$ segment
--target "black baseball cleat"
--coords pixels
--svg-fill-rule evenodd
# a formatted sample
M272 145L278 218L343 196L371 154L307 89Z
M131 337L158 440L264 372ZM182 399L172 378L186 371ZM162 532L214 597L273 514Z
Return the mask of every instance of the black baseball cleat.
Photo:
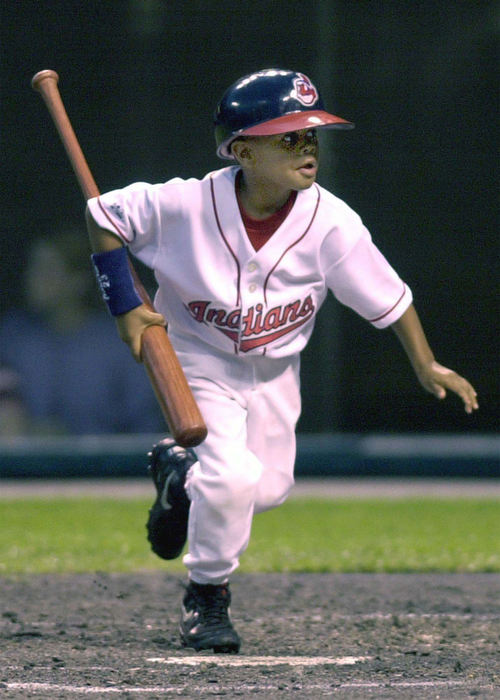
M230 617L230 608L231 596L228 584L214 585L202 585L191 581L186 588L186 592L183 600L180 627L181 640L184 646L193 648L197 651L213 649L214 653L238 653L240 646L240 639L233 627Z
M155 445L149 455L149 465L148 470L152 477L157 491L157 497L149 513L147 525L148 537L152 550L160 557L168 560L177 558L183 550L187 537L187 527L190 502L184 488L186 476L189 469L197 460L195 453L191 450L180 447L172 438L165 438Z

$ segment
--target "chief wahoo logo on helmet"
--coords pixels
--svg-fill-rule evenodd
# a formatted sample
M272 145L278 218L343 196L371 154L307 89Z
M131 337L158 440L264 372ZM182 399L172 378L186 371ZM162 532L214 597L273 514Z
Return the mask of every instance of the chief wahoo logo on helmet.
M317 90L308 77L301 73L298 73L299 77L295 78L293 81L295 92L294 96L298 101L306 106L310 106L316 103L320 95Z

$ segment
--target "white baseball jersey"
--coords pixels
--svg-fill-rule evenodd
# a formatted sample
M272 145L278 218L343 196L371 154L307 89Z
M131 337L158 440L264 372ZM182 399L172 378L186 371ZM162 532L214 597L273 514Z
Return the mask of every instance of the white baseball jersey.
M137 183L88 201L97 224L118 234L139 259L155 271L159 286L154 305L168 320L170 338L208 428L208 436L196 449L198 460L190 470L185 488L191 501L188 532L189 551L183 559L191 579L199 583L222 583L234 571L249 540L253 515L283 503L293 484L295 453L295 428L300 412L300 352L311 335L316 314L330 288L338 299L379 328L394 323L411 303L411 293L372 242L359 217L343 202L318 185L299 192L289 214L267 242L256 252L245 230L235 192L236 165L210 173L204 179L174 180L156 185Z
M282 357L298 353L304 348L312 332L315 316L330 288L337 299L377 327L382 328L396 321L411 303L411 292L373 243L359 216L342 201L317 184L299 193L291 211L278 229L259 251L254 250L244 228L235 193L235 177L239 166L231 166L210 173L201 180L176 178L162 184L135 183L120 190L112 191L89 201L91 213L99 225L119 235L137 258L154 270L159 285L154 306L168 319L170 336L188 341L201 341L221 351Z

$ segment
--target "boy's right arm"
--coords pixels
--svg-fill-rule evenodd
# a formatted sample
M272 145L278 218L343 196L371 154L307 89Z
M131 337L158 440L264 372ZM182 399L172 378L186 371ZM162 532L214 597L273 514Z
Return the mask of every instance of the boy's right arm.
M141 363L141 342L142 334L146 328L152 325L166 326L166 321L162 315L150 310L144 303L127 312L114 316L120 338L128 345L135 360ZM87 228L93 253L103 253L122 248L123 244L119 237L109 231L98 226L87 207L85 212Z
M92 250L95 253L105 252L119 248L124 246L121 239L116 235L107 230L100 227L94 219L87 205L85 213L86 223Z

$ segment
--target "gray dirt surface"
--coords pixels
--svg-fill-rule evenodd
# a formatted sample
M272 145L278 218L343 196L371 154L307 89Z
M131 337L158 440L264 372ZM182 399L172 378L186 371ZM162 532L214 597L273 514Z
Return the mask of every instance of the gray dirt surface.
M198 654L180 646L177 629L183 578L162 573L154 573L14 576L0 578L0 696L11 699L100 697L133 698L305 698L335 697L350 698L500 698L500 577L495 574L274 574L236 575L232 582L234 624L243 640L240 656ZM356 657L350 665L339 664L344 657ZM300 665L292 665L294 657L302 657ZM238 661L244 665L226 665Z

